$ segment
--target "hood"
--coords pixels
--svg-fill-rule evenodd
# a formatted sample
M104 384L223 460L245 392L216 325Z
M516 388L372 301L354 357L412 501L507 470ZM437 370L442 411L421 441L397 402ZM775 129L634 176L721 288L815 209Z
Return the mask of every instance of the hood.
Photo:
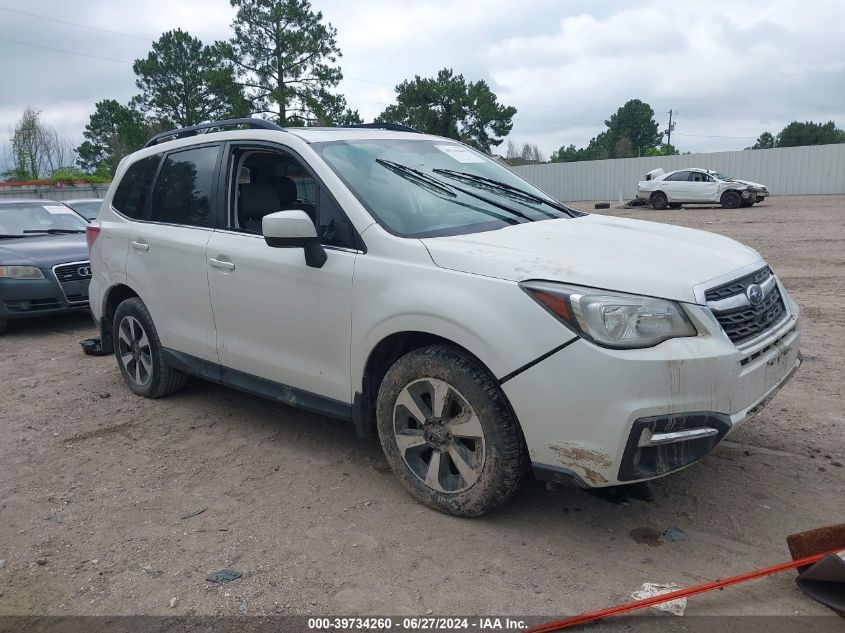
M739 179L733 178L732 181L733 182L746 185L757 189L768 190L764 185L750 181Z
M60 263L83 261L88 261L89 255L85 234L67 234L65 235L48 235L29 237L17 239L0 239L0 264L9 265L15 264L22 265L32 265L42 268L48 268Z
M443 268L514 281L537 280L556 281L695 303L694 286L762 260L757 252L731 239L713 233L658 223L596 215L587 215L579 218L548 220L521 224L494 231L465 235L422 239L435 264Z

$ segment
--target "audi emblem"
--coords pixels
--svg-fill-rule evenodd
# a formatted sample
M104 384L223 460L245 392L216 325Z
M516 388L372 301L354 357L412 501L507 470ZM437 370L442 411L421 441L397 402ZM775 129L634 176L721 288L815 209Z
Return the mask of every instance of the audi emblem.
M752 284L746 288L746 295L752 305L756 306L763 302L764 296L762 289L758 284Z
M77 274L81 277L91 277L92 273L91 272L91 267L89 266L81 266L77 268Z

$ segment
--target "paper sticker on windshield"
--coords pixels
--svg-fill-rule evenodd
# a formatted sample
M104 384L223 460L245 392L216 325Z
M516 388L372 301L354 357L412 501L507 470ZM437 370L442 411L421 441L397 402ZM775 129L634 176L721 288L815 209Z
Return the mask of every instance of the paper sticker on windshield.
M481 163L485 162L483 158L477 154L466 148L458 145L435 145L436 148L461 163Z
M52 205L42 205L45 210L52 214L76 214L73 210L69 208L64 206Z

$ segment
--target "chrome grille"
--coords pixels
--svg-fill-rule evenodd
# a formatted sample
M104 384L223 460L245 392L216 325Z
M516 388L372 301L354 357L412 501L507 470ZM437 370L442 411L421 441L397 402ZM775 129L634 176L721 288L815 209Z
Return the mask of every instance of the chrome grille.
M88 288L91 278L91 269L89 261L81 261L57 265L53 267L53 272L67 301L72 304L83 304L88 302L89 297L88 292Z
M91 276L90 266L90 262L79 262L81 263L68 264L57 266L54 269L57 278L60 283L89 280Z
M730 340L736 345L740 346L760 336L783 320L787 314L784 300L771 270L766 267L740 278L705 291L705 296L708 305ZM762 301L757 305L753 305L746 294L748 287L755 283L763 289L764 295Z

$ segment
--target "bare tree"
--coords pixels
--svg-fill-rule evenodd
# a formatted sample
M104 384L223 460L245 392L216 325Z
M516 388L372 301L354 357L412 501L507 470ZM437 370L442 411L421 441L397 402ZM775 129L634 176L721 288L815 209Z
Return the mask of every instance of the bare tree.
M70 139L61 135L53 126L45 124L40 120L40 111L27 107L13 129L11 140L11 155L8 161L12 168L5 174L15 180L27 180L47 176L59 168L73 165L75 158L74 145Z
M523 146L519 157L527 163L540 163L546 160L536 144L526 143Z

